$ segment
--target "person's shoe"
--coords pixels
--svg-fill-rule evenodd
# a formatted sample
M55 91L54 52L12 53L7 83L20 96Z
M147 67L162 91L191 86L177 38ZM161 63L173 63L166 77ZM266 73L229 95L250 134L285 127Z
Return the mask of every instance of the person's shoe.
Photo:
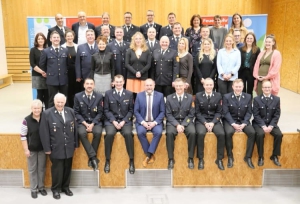
M38 191L42 194L40 195L46 196L47 195L47 191L45 189L42 189Z
M203 170L204 168L204 160L203 159L199 159L198 168L198 170Z
M60 199L61 197L60 198L60 193L58 192L53 192L53 198L56 199Z
M228 162L227 166L228 168L232 168L233 167L233 163L234 161L233 157L228 157Z
M110 161L106 160L104 168L104 172L107 173L111 172L110 171Z
M247 164L249 168L254 169L255 168L252 162L251 158L246 158L245 156L244 160Z
M194 160L191 158L189 158L188 161L188 168L190 169L194 169Z
M68 196L73 196L73 192L68 188L61 191L63 192Z
M135 170L134 161L130 161L129 164L129 172L130 174L134 174L135 172Z
M31 197L35 199L38 197L37 192L36 191L32 191L31 193Z
M96 159L92 159L91 161L91 165L94 171L96 171L98 169L98 165L99 161L96 157Z
M263 166L264 165L264 161L263 157L259 157L258 162L258 166Z
M220 170L224 170L223 161L221 160L216 160L215 162Z
M148 158L150 157L146 157L143 161L142 165L143 163L143 167L146 167L150 159Z
M173 159L169 159L168 164L168 170L170 170L174 168L175 160Z
M154 154L153 154L148 162L148 164L150 164L154 163L155 159L155 158Z
M276 156L271 156L270 159L272 160L275 165L280 166L282 165L280 163L277 156L275 155Z

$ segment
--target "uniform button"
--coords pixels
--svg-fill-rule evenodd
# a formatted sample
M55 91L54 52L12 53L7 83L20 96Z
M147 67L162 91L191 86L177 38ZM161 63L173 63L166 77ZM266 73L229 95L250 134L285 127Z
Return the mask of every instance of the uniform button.
M58 70L60 70L59 68Z
M59 59L58 58L58 60L59 60Z
M59 74L60 76L60 73Z
M66 143L65 146L67 145Z
M89 112L88 114L90 114Z
M60 65L59 63L58 65Z

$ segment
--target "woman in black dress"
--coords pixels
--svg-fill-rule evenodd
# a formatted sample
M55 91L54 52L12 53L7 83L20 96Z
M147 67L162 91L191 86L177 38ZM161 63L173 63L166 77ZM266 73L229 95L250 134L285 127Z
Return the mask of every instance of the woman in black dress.
M61 46L68 49L68 92L67 103L69 107L73 108L74 104L74 97L76 93L80 92L83 88L82 86L81 88L81 83L76 81L75 66L76 57L77 49L77 44L76 44L73 42L75 35L73 31L72 30L68 30L65 32L65 36L66 42Z
M44 105L45 109L49 108L48 107L48 91L46 83L46 74L39 66L40 56L42 55L44 48L48 47L47 46L47 43L46 38L42 32L36 34L34 42L34 47L31 48L29 56L30 65L32 68L32 88L37 90L37 99L39 99Z
M205 91L204 90L203 83L204 83L204 79L209 78L214 79L215 74L217 69L216 60L216 52L214 48L214 44L210 38L206 39L203 39L201 49L197 56L194 60L194 69L196 73L196 78L197 92Z

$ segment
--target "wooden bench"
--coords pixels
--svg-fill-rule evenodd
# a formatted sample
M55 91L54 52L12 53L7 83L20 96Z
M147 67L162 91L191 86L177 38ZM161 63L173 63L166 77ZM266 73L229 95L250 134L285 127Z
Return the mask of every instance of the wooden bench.
M3 83L0 83L0 88L4 88L4 87L8 86L13 83L12 76L12 74L7 74L5 75L0 75L0 81L3 81Z

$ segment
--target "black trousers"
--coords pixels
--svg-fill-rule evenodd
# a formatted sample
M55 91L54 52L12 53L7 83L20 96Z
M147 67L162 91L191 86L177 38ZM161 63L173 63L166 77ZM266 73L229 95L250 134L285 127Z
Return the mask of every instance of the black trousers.
M174 142L178 133L178 132L175 126L171 125L167 125L166 128L166 143L168 154L168 158L170 159L174 159ZM188 144L188 157L193 159L194 155L196 140L196 134L195 127L193 123L190 123L186 128L185 126L184 134L186 135Z
M69 107L73 108L74 104L74 98L75 94L81 92L82 83L81 82L77 82L76 80L75 67L70 68L68 70L68 97L67 99Z
M175 93L175 89L171 86L161 85L155 85L155 91L157 91L163 93L164 97L166 97L171 94Z
M47 85L48 89L49 97L49 105L48 103L49 107L47 108L50 108L54 106L54 97L58 92L64 94L67 98L68 96L68 87L67 85L55 86Z
M227 93L229 93L233 91L232 86L232 81L224 81L220 79L218 79L218 86L219 94L220 92L222 96Z
M50 159L52 164L51 168L52 182L52 186L51 188L52 192L60 192L69 188L71 173L72 165L72 161L73 157L65 159L59 159L51 158L51 154L50 156Z
M216 123L213 128L212 131L216 136L217 138L217 160L222 160L224 157L225 137L225 134L223 126L222 127L221 123ZM199 159L203 159L204 157L204 138L207 132L207 130L204 124L200 123L197 123L196 125L197 139L197 155Z
M109 160L111 159L111 155L112 147L115 135L116 135L117 131L120 131L121 135L124 137L127 151L129 158L132 159L134 158L134 145L132 129L132 125L123 126L121 130L117 130L114 125L106 125L105 128L106 132L105 139L105 155L107 160Z
M243 80L244 84L243 92L250 94L253 99L253 96L254 80L253 73L249 68L245 68L245 69L240 70L238 74L239 78Z
M48 89L37 89L37 99L41 100L42 103L44 103L45 109L45 110L48 109L49 103L49 98Z
M87 137L87 133L86 128L87 127L82 124L81 123L78 127L78 134L82 144L89 158L96 157L101 138L102 132L102 124L95 125L92 130L93 136L92 142L90 143Z
M227 153L228 158L229 157L233 157L232 148L233 150L233 144L232 137L235 132L235 129L225 120L223 120L223 122L225 133L225 141ZM255 140L255 131L251 124L245 126L243 130L243 131L247 136L248 137L247 141L246 158L251 158L252 156Z
M280 156L281 154L281 147L282 139L283 135L279 127L274 127L270 133L274 138L273 149L272 157L273 156ZM262 128L258 125L257 124L253 124L253 126L256 132L256 142L258 150L258 153L259 157L264 157L264 141L265 133Z

